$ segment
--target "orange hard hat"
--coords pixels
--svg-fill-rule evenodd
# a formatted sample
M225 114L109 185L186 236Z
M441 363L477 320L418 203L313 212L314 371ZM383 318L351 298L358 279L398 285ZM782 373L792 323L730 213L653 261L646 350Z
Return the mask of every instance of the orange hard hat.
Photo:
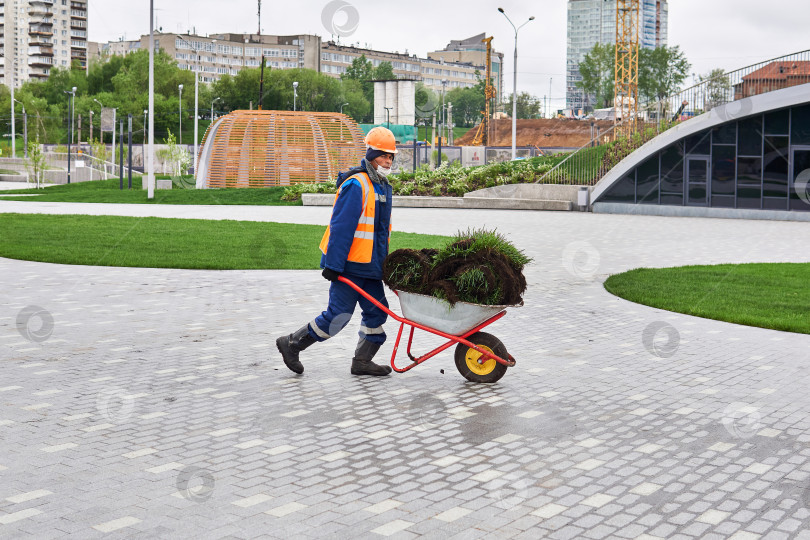
M381 126L372 128L364 139L365 144L370 148L380 151L392 154L397 154L395 135L390 130Z

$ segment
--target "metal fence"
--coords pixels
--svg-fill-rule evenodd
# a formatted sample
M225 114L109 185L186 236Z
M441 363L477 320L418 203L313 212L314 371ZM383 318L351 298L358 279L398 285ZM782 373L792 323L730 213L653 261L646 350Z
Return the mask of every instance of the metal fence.
M475 166L512 160L511 147L454 146L441 146L441 164L459 164L464 167ZM398 153L393 165L393 172L412 172L414 168L414 145L398 145ZM417 145L416 150L416 168L423 167L435 168L438 164L438 146ZM544 155L549 155L567 151L576 150L569 148L554 148L520 147L515 150L518 158L529 158Z
M679 122L685 121L723 105L739 101L739 109L731 110L727 107L723 110L729 119L745 116L749 101L740 101L745 98L801 84L810 83L810 49L750 65L731 72L714 73L699 83L662 99L649 102L639 106L639 118L623 120L612 128L598 135L585 145L573 152L536 182L546 184L593 185L624 158L654 137ZM635 133L629 137L619 135L628 131Z
M645 115L650 118L656 114L674 121L685 120L709 111L716 107L752 96L766 93L810 82L810 50L805 50L754 64L729 72L722 72L704 80L695 85L663 99L646 104L643 109Z
M70 153L71 172L75 173L84 168L94 171L98 173L98 177L92 179L105 179L119 176L121 171L120 164L114 163L97 158L89 154L84 153L80 154ZM45 158L48 168L53 169L60 169L67 170L68 160L68 153L46 152L42 154ZM123 168L123 175L128 175L129 170L126 164ZM133 167L133 174L137 174L136 172Z
M543 184L593 185L613 167L635 150L668 127L667 123L649 122L640 122L635 126L636 130L634 134L628 138L619 136L620 132L629 125L629 120L615 125L603 132L599 133L590 141L578 149L569 154L543 176L534 183Z

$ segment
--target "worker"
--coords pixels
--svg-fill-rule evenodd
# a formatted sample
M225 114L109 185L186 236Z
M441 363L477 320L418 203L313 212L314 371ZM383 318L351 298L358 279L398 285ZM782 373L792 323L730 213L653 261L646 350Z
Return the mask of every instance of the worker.
M362 313L360 336L351 365L351 373L355 375L387 376L392 372L389 366L375 364L372 360L386 339L386 335L382 327L388 315L348 285L337 280L341 276L345 276L387 308L382 279L382 267L388 252L391 226L392 188L386 178L391 172L394 157L397 152L395 137L391 131L383 127L375 127L365 137L366 153L359 166L338 175L337 190L330 221L320 244L322 276L330 282L328 308L312 321L290 335L278 338L276 344L287 367L297 374L303 373L304 368L299 358L299 353L314 343L324 341L334 336L345 327L359 302Z

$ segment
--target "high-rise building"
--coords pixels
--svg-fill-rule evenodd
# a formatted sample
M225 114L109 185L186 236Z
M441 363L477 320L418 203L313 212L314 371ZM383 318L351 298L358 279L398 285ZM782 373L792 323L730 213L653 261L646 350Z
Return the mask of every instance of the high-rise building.
M29 80L46 79L52 67L68 68L72 66L87 67L87 31L88 25L87 0L0 0L0 39L2 43L0 47L0 83L7 85L13 80L16 87Z
M566 94L566 108L577 110L593 106L592 100L576 85L582 78L579 72L579 64L596 43L607 44L615 43L616 19L616 0L568 0L567 31ZM668 30L668 0L640 0L641 12L640 16L639 37L640 47L653 49L667 44Z

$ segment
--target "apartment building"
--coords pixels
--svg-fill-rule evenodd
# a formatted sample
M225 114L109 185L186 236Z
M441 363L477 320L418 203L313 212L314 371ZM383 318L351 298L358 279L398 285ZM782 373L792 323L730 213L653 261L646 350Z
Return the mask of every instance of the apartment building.
M344 73L355 59L364 56L376 67L383 62L390 62L396 78L420 80L427 88L439 92L443 89L443 81L447 81L444 86L446 91L456 88L473 87L477 82L475 71L484 72L483 62L481 66L465 62L454 62L431 58L420 58L415 54L381 51L349 45L342 45L332 41L322 44L320 72L338 79Z
M202 82L213 82L225 74L236 75L242 67L259 67L264 54L267 67L274 69L306 68L318 71L319 65L320 37L313 35L278 36L249 34L213 34L205 37L191 34L163 33L155 33L155 48L175 59L181 69L198 71ZM98 50L101 57L116 55L124 56L132 52L142 49L148 50L149 35L144 35L138 40L112 42L100 44Z
M566 108L577 110L592 104L584 93L576 84L582 80L579 70L579 64L596 43L607 44L615 43L616 21L616 0L568 0L567 23L566 101ZM640 0L640 16L639 33L640 47L653 49L667 44L668 34L668 0Z
M201 82L213 82L225 74L236 75L242 67L256 68L260 66L263 54L268 66L275 69L308 68L338 79L355 59L363 55L376 67L383 62L391 62L396 78L419 80L427 87L438 92L455 88L473 87L478 82L474 72L484 73L485 58L479 63L474 62L478 57L473 50L468 61L451 61L440 58L421 58L408 53L388 52L339 44L333 41L323 42L317 35L298 35L280 36L248 34L213 34L205 37L191 34L161 33L155 35L156 47L176 60L180 69L199 70ZM139 40L110 42L90 46L101 57L113 55L125 55L141 49L148 49L149 35L144 35Z
M11 85L12 79L16 88L28 80L47 79L52 67L68 68L74 64L86 69L88 57L87 33L88 27L87 0L0 0L0 39L2 43L0 50L0 84Z
M486 45L483 41L486 36L484 33L460 40L453 40L443 49L427 53L428 59L468 64L475 66L480 66L481 76L485 77L486 55ZM503 93L503 54L493 49L491 53L491 72L496 93L496 101L500 103Z

